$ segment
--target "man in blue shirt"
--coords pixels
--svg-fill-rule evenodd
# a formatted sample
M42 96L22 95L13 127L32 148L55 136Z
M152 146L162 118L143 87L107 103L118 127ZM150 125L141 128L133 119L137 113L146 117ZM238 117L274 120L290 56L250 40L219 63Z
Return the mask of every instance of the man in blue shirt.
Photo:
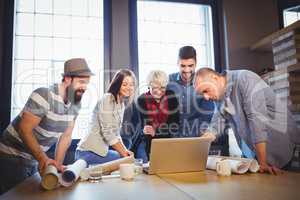
M191 46L185 46L180 48L178 58L179 72L175 73L169 75L169 83L167 87L168 90L172 90L176 95L178 99L179 103L180 115L179 132L173 136L175 137L191 137L200 136L206 129L211 120L214 110L214 102L205 100L202 96L196 94L193 86L193 82L197 60L196 57L196 50Z

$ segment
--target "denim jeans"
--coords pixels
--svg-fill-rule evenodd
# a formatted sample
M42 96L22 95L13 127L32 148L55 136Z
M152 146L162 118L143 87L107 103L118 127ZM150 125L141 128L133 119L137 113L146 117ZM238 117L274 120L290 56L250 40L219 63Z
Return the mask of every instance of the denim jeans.
M36 161L32 160L25 159L21 157L10 155L4 154L0 152L0 195L7 191L13 187L20 183L28 177L32 175L38 171L38 164Z
M137 148L135 157L138 158L143 159L143 163L147 163L149 161L147 152L146 151L146 145L145 141L141 141L141 143L139 144Z
M88 164L88 165L95 164L100 164L111 161L118 159L121 157L119 153L118 152L113 150L109 150L106 156L104 157L101 156L95 153L90 151L86 151L76 150L75 154L75 158L76 160L81 159L85 160Z

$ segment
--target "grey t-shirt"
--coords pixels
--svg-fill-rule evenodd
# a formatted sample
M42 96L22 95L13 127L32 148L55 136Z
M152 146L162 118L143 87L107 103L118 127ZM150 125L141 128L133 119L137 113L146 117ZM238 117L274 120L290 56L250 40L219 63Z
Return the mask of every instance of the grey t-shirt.
M80 103L75 105L70 103L65 104L62 98L58 93L58 86L59 85L55 84L49 88L39 88L33 91L20 114L12 121L3 133L0 138L0 152L7 154L18 156L28 159L33 159L29 149L23 142L19 135L18 126L21 119L22 113L25 111L29 112L42 119L41 120L37 127L33 128L33 133L43 151L47 151L51 146L57 142L61 134L64 133L70 122L76 119L78 113L81 106Z

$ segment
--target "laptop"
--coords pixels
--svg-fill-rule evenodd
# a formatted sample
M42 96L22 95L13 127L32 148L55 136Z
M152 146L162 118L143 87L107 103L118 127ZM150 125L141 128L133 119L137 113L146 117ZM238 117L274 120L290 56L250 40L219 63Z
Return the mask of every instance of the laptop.
M169 138L153 139L152 141L150 153L150 160L149 167L144 167L144 172L148 174L178 173L183 172L193 172L205 170L210 146L211 140L207 138L195 137L188 138Z

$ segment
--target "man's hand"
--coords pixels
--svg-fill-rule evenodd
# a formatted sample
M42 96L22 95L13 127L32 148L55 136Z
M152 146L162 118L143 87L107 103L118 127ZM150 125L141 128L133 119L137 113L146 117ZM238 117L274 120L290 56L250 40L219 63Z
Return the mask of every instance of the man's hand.
M39 165L38 167L40 175L43 175L48 165L54 165L57 169L59 172L63 172L65 169L67 167L59 163L55 160L51 159L47 157L39 161Z
M212 141L213 141L217 138L216 137L213 133L209 132L205 132L201 137L202 138L207 138L211 140Z
M266 147L266 143L265 142L261 142L256 144L255 145L256 150L256 154L260 167L259 172L262 173L269 173L273 175L283 174L283 171L276 167L268 164L267 159Z
M260 164L260 167L259 172L262 173L269 173L273 175L276 175L283 174L283 171L276 167L271 165L265 164L267 163L264 163Z
M145 125L143 130L144 134L149 135L151 135L153 138L155 135L155 131L153 127L149 125Z

